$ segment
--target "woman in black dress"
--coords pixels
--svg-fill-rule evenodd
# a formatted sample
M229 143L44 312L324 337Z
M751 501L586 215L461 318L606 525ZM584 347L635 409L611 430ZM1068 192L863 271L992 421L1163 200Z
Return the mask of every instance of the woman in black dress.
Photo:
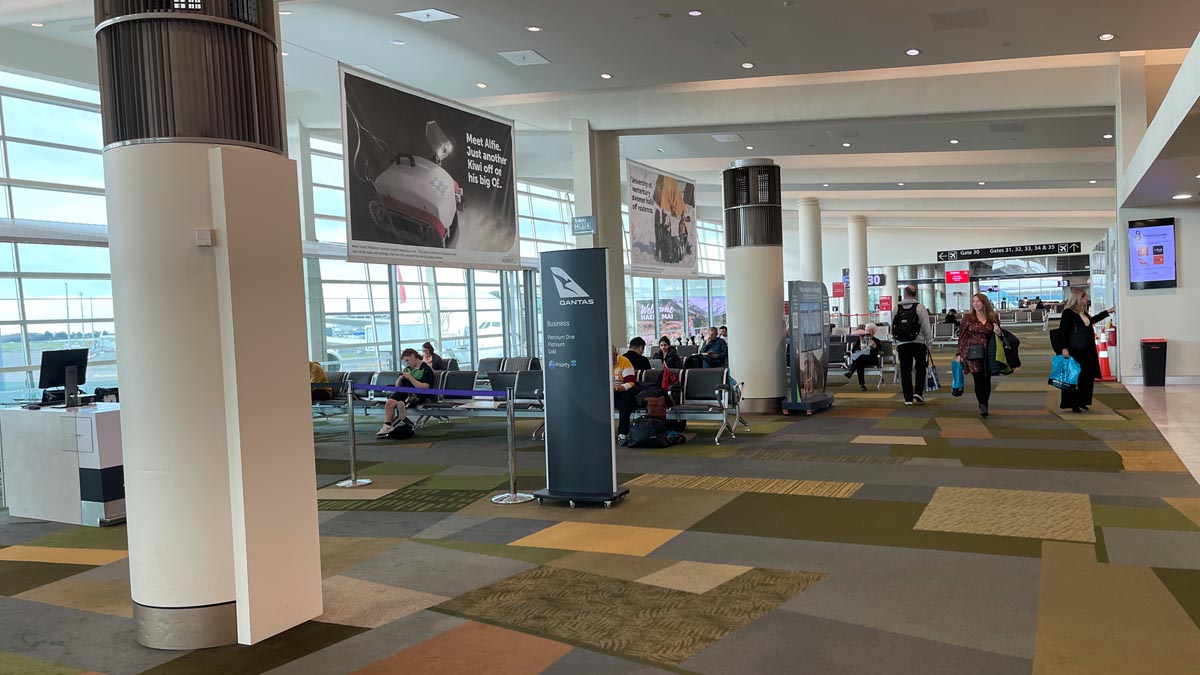
M1112 308L1090 317L1088 311L1089 302L1087 291L1082 288L1072 288L1070 297L1063 309L1059 329L1059 339L1063 342L1062 356L1069 356L1079 363L1081 369L1076 390L1061 390L1060 408L1065 409L1069 408L1076 413L1086 411L1092 403L1094 384L1101 374L1093 326L1114 314L1116 309Z

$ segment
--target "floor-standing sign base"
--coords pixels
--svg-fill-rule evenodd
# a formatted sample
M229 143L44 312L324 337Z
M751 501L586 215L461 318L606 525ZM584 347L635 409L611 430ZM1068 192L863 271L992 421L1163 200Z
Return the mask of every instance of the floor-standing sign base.
M545 429L547 488L533 493L540 504L547 500L568 501L572 507L581 503L602 503L608 508L622 499L630 490L617 487L615 460L616 439L613 424L613 388L611 347L608 343L607 249L579 249L541 254L545 404Z
M788 301L791 373L791 380L788 399L783 404L784 415L802 411L808 415L833 406L834 396L825 392L828 373L829 333L828 294L824 284L819 282L793 281L788 283L789 297Z

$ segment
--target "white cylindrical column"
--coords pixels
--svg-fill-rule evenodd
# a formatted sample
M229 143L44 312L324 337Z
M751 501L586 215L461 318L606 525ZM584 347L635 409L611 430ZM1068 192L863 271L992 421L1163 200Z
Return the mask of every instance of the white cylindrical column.
M730 377L745 383L741 407L750 412L774 412L779 410L785 391L785 342L783 240L780 169L769 158L737 161L723 173L726 238L726 285L728 322L730 339L735 346L729 349Z
M900 291L899 276L899 266L884 266L884 273L886 280L885 285L882 290L882 295L887 295L893 297L893 306L897 305L902 298L902 292Z
M822 241L821 214L819 201L815 198L807 197L799 199L799 233L796 275L792 278L805 281L823 281Z
M211 230L213 221L208 145L179 143L129 145L108 150L104 157L115 320L120 332L121 420L127 506L131 594L138 614L151 613L159 623L170 610L192 607L190 625L213 639L188 640L187 645L217 645L236 641L234 562L224 383L220 339L216 265L212 251L196 248L196 230ZM169 383L187 383L186 401L180 400Z
M934 274L932 266L926 265L919 266L919 276L921 280L918 286L919 296L919 300L929 311L934 311L934 287L931 280Z
M870 313L869 298L867 283L868 268L867 261L868 256L867 241L867 220L865 216L855 215L848 217L849 269L850 287L848 293L850 301L850 311L857 315L865 315ZM851 320L851 324L855 325L867 322L867 316L856 316Z

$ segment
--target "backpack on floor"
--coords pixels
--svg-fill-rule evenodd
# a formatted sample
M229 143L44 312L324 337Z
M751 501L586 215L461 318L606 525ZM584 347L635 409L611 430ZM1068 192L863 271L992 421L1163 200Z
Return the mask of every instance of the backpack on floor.
M627 447L644 448L663 448L668 446L666 423L662 419L643 417L632 422L626 443Z
M914 303L910 305L901 304L892 322L892 334L897 342L913 342L921 335L921 319L917 310L918 304Z

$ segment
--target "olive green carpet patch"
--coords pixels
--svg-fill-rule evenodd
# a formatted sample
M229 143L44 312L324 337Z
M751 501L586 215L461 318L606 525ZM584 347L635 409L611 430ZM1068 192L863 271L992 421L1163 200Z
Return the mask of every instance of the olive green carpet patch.
M488 622L650 663L675 666L782 604L821 579L821 573L752 569L704 593L694 593L546 565L523 572L486 587L464 594L433 609L448 614Z
M1092 506L1093 518L1097 526L1110 527L1183 531L1200 531L1200 527L1181 513L1171 508L1156 508L1098 504Z
M395 492L387 496L372 501L356 500L318 500L318 509L328 511L381 511L414 512L455 512L477 501L489 491L467 490L447 490L419 489L410 487Z
M362 633L368 629L313 621L310 621L256 644L251 648L239 644L193 651L162 665L143 672L142 675L204 675L214 673L262 673Z
M13 596L44 585L49 584L94 568L86 565L37 562L27 561L0 561L0 596Z
M26 546L64 548L83 548L117 550L127 550L126 524L112 526L96 527L78 526L68 530L44 536L24 543Z
M506 545L500 544L462 541L443 538L441 539L417 539L413 540L425 544L468 552L521 561L539 565L544 564L575 552L567 550Z
M1152 568L1156 575L1196 625L1200 629L1200 570L1193 570L1158 568Z
M1040 541L1036 539L973 534L913 530L926 507L923 503L748 493L739 496L689 529L697 531L779 538L809 540L1034 557L1040 556Z

